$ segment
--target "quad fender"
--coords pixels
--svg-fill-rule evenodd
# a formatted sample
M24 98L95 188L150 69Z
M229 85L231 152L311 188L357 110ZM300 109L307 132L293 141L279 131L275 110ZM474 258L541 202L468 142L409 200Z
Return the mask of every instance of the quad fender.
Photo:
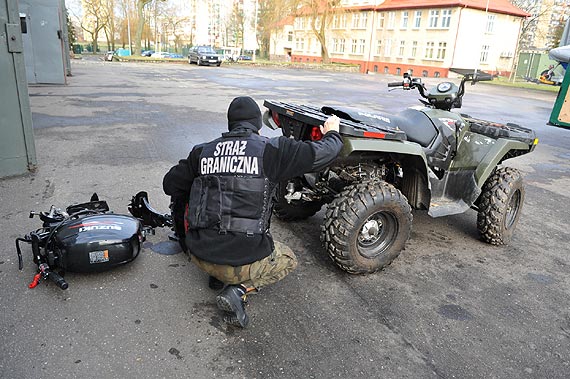
M530 152L534 148L533 144L512 139L502 138L496 139L476 133L466 132L463 136L456 158L441 179L430 177L432 196L428 214L433 217L447 216L448 215L462 213L468 209L474 204L481 193L481 189L494 170L503 160Z
M428 208L429 204L431 186L428 176L429 169L426 156L422 147L417 143L406 141L393 141L369 138L365 139L343 136L344 144L339 157L336 163L346 163L361 162L367 160L380 160L389 159L400 163L404 176L401 188L399 188L408 200L409 204L416 209Z
M372 156L376 153L380 156L389 154L394 155L402 155L415 157L423 168L423 172L427 175L427 171L428 167L427 163L427 159L421 146L417 143L406 141L393 141L369 138L368 139L354 138L343 136L344 145L340 155L340 159L347 158L357 153L364 152Z
M496 166L506 159L513 157L532 151L534 147L534 145L529 148L528 144L520 141L505 139L498 139L487 153L482 159L475 171L475 178L480 189L488 178L489 178Z

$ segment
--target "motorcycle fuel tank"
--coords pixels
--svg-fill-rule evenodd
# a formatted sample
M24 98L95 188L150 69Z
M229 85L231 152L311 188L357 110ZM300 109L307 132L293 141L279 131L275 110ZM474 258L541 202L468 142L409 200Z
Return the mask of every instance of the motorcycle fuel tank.
M79 218L65 223L56 230L54 236L54 253L58 261L58 265L66 271L75 272L100 272L129 262L135 259L139 254L143 240L142 227L140 221L130 216L111 214L100 214Z

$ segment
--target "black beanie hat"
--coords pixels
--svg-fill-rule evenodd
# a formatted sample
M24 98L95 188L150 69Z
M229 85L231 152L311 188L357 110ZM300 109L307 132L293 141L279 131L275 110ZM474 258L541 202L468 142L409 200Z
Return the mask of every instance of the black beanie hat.
M230 104L227 112L228 124L228 129L230 131L239 126L254 130L256 132L262 128L262 118L260 109L256 102L250 97L245 96L234 98Z

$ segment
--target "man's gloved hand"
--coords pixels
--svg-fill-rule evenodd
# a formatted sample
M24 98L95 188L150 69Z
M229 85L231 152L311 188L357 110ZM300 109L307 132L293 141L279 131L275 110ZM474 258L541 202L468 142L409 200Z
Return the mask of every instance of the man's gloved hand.
M331 115L325 122L323 127L323 125L320 126L323 135L332 130L338 132L339 132L340 119L335 115Z

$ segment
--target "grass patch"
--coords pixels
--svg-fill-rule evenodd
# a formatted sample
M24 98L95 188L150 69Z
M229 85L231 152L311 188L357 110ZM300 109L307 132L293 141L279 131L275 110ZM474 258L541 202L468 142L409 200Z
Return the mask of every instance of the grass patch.
M517 79L513 82L505 77L499 77L490 81L478 82L482 84L496 85L508 87L529 89L550 92L558 92L560 88L559 86L548 85L540 83L540 84L530 82Z

